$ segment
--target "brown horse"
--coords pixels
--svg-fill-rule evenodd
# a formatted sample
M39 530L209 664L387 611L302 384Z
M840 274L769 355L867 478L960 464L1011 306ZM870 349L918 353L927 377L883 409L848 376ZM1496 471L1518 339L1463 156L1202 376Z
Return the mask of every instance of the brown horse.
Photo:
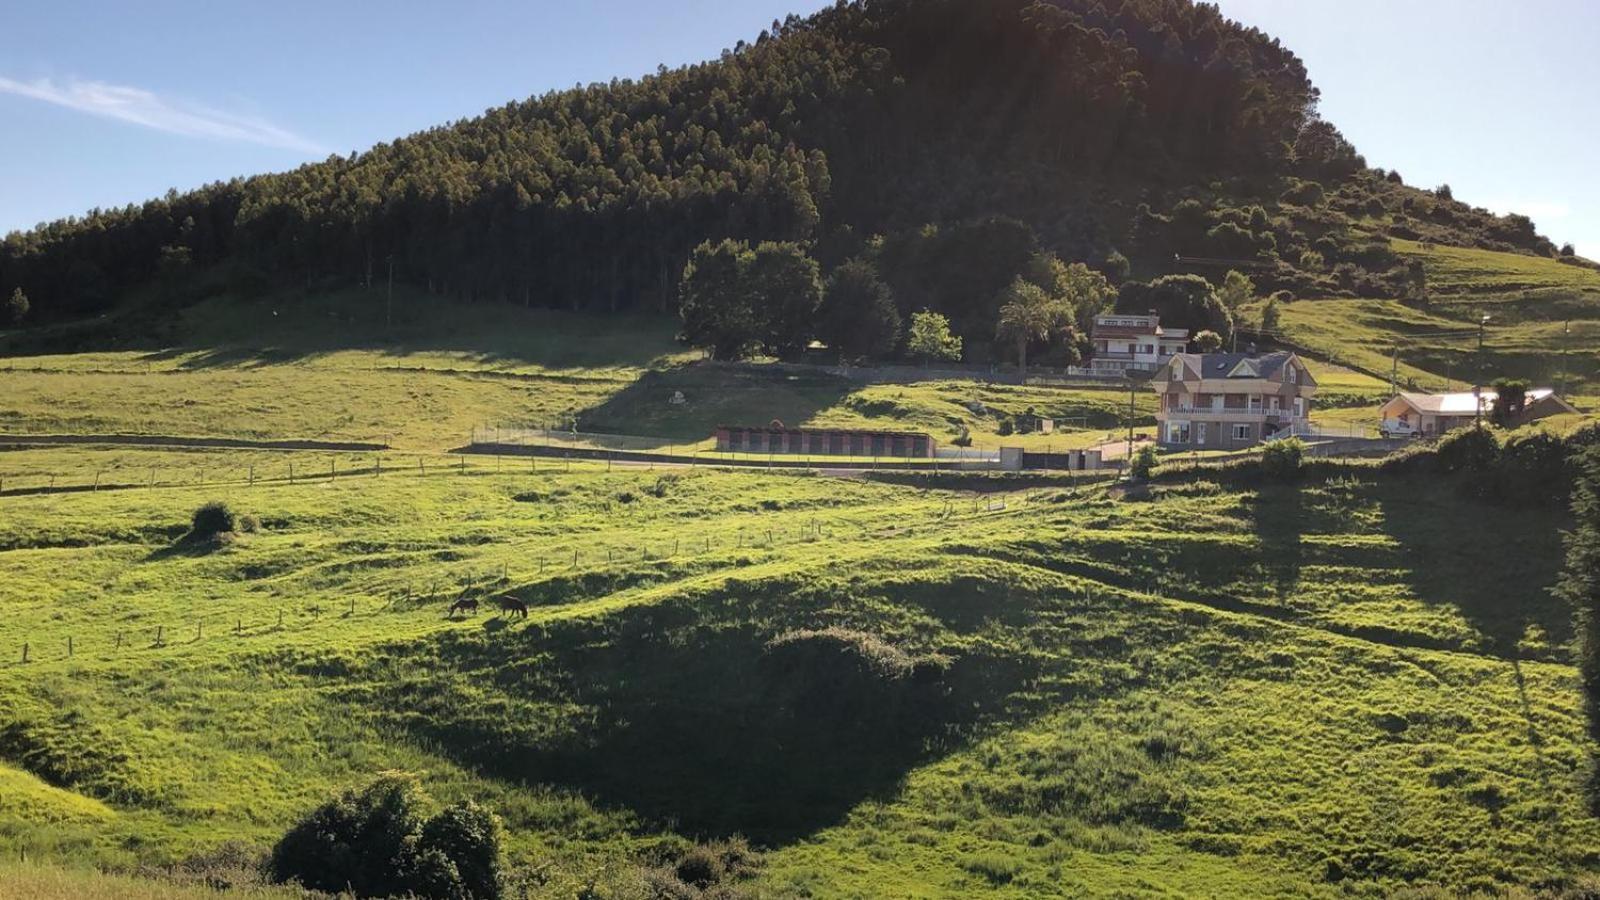
M453 618L458 611L460 612L474 614L478 611L479 603L477 599L465 596L457 599L450 607L446 617Z
M499 605L502 612L511 615L516 615L523 619L528 617L528 607L526 603L515 597L508 595L502 595L498 600Z

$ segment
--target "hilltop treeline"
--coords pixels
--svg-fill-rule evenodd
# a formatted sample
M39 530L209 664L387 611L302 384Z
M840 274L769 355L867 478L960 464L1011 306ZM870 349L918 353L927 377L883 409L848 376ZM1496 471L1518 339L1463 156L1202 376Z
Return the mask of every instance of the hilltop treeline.
M1225 19L1214 6L1174 0L858 0L783 21L711 62L539 96L373 148L282 173L238 179L120 209L99 210L8 236L0 250L0 290L24 289L37 322L99 312L139 285L182 286L195 271L221 272L236 292L396 278L456 299L595 310L672 309L689 252L706 239L799 242L828 269L865 251L875 235L915 234L1002 214L1021 221L1062 258L1100 260L1121 249L1150 275L1170 269L1173 252L1261 260L1265 287L1326 283L1351 290L1366 285L1347 263L1390 292L1404 291L1403 279L1339 243L1351 216L1378 212L1411 223L1418 193L1377 176L1316 110L1318 95L1299 59L1272 37ZM1447 207L1454 220L1427 220L1448 239L1493 240L1548 252L1529 228L1489 234ZM1337 187L1363 175L1367 187L1335 195Z

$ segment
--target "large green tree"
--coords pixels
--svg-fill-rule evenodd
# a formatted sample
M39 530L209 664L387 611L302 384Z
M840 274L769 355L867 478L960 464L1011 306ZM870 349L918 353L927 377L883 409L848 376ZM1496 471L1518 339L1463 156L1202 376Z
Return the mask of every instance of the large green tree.
M912 314L906 340L906 353L915 359L923 361L957 361L961 358L963 345L962 338L952 333L948 319L941 314L927 310Z
M1153 311L1159 315L1164 326L1188 329L1192 332L1207 330L1217 333L1226 344L1233 334L1233 318L1208 281L1199 275L1166 275L1147 284L1132 282L1124 284L1119 292L1118 310L1132 314Z
M893 355L900 337L901 319L888 286L880 280L874 268L864 260L852 260L836 268L827 282L819 323L819 333L823 340L845 360L887 357Z
M705 242L695 249L684 271L679 312L683 323L680 337L685 343L706 349L714 359L738 359L755 349L762 338L762 325L754 305L754 295L750 288L748 274L755 256L747 245L730 239L715 243Z
M1021 381L1026 382L1028 350L1030 342L1045 340L1057 326L1070 319L1071 307L1059 297L1053 296L1032 281L1020 277L1004 292L997 322L997 335L1012 342L1016 350Z
M797 357L815 336L817 313L821 300L820 268L799 244L791 242L764 242L756 247L746 263L745 279L756 316L761 323L762 339L768 351L781 358Z
M14 326L21 326L28 315L31 308L30 301L22 289L19 287L14 289L7 301L5 310L7 322Z

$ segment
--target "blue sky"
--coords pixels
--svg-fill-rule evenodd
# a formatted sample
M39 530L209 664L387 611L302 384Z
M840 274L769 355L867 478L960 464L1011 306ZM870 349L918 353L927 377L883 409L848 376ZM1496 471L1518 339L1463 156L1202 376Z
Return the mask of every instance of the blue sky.
M137 3L15 0L0 11L0 233L99 206L122 204L236 175L284 169L446 122L546 90L706 59L785 14L816 8L817 0L590 0L578 3L489 2L356 4L280 0L271 4L160 0ZM1458 198L1494 209L1526 212L1553 238L1600 257L1600 180L1593 172L1600 132L1594 88L1600 81L1600 4L1585 0L1220 0L1225 13L1277 36L1303 57L1324 95L1323 110L1374 164L1397 169L1413 185L1451 184Z

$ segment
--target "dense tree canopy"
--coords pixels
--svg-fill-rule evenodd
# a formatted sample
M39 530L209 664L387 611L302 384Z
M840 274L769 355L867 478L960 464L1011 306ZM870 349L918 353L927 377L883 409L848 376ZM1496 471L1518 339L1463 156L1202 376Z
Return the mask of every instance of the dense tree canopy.
M1258 266L1261 288L1400 291L1392 260L1351 245L1344 215L1389 213L1404 232L1555 253L1524 218L1494 216L1370 171L1334 128L1317 117L1318 94L1299 59L1276 40L1191 0L843 0L808 18L791 17L705 63L551 93L294 171L235 180L40 226L0 242L0 290L24 289L42 323L101 311L143 286L178 295L201 273L242 296L288 287L373 283L377 270L453 299L593 310L673 310L690 253L705 241L796 242L829 270L850 258L871 258L905 316L923 307L943 314L968 341L992 341L999 292L1021 274L1041 243L1067 260L1102 260L1120 282L1131 258L1144 279L1170 273L1183 256L1227 257ZM1295 268L1309 250L1347 267L1341 280Z
M835 269L827 283L819 324L819 336L845 360L892 356L898 347L902 320L889 289L880 279L872 265L860 260L852 260Z

